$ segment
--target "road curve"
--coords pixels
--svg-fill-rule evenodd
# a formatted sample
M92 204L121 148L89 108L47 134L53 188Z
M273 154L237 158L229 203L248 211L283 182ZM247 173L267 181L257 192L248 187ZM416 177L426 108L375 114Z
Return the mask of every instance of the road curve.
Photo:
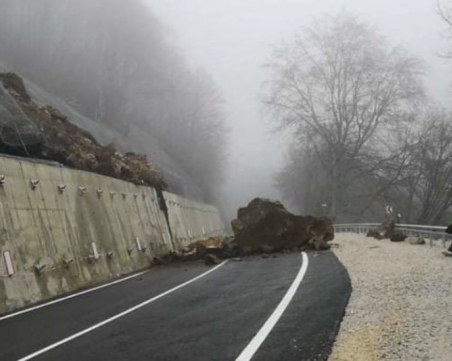
M308 253L309 262L304 266L301 254L280 254L271 258L251 257L239 262L231 261L204 275L210 269L199 263L183 263L154 268L141 276L39 309L0 321L0 361L23 359L48 360L149 360L157 361L198 360L212 361L236 360L272 315L290 290L295 291L266 338L252 354L251 360L327 360L351 292L350 280L347 273L332 252ZM90 331L33 357L35 352L87 330ZM294 288L294 280L301 275L301 283ZM126 310L132 310L122 317L116 317ZM102 326L88 329L97 324ZM104 324L109 318L113 321ZM164 293L174 288L171 293Z

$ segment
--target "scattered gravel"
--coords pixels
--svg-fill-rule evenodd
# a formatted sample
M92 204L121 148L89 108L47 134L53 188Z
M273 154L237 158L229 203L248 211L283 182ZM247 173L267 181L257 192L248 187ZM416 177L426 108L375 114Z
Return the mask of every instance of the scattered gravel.
M367 361L382 360L431 361L452 361L452 258L442 256L442 246L412 245L405 243L392 243L387 240L380 241L356 234L344 233L336 235L334 252L347 269L352 282L353 292L329 361Z

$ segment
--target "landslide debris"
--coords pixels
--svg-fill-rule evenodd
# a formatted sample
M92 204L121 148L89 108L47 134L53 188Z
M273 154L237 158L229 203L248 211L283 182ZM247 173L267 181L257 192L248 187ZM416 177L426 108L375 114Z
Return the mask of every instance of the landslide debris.
M122 154L113 143L103 146L89 133L71 123L65 115L49 105L41 105L34 102L28 94L21 77L14 73L0 73L0 152L10 154L56 161L66 166L74 168L93 172L131 182L140 185L152 186L162 190L168 188L161 172L158 168L147 156L133 153Z
M275 253L297 252L301 250L325 250L330 248L329 242L334 239L334 230L331 220L325 217L301 216L292 214L279 202L261 198L255 198L245 207L238 209L237 218L231 222L234 233L234 237L224 236L212 236L192 243L175 253L170 253L162 257L154 259L154 264L159 265L177 261L203 260L206 265L216 265L223 259L230 259L234 261L241 261L242 256L261 255L263 259L271 256L276 257Z
M270 253L277 251L300 249L310 249L321 250L330 248L329 241L333 240L334 236L334 229L331 220L325 217L319 217L295 215L286 210L281 202L260 198L255 198L245 207L239 209L236 218L231 223L235 238L235 243L241 254L246 254L259 252Z
M379 228L379 230L369 230L366 236L369 237L374 238L378 240L384 239L388 239L392 242L401 242L405 241L408 237L404 232L396 230L396 225L394 221L390 220L391 221L385 221ZM415 243L417 244L423 244L421 243Z

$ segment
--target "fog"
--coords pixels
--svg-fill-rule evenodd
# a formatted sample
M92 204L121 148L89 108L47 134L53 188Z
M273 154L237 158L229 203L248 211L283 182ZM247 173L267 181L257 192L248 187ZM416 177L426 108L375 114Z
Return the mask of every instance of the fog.
M33 99L43 104L49 104L66 114L72 122L90 133L100 142L122 152L136 152L151 157L151 161L162 171L169 189L190 198L217 203L218 187L222 180L225 149L225 115L216 85L205 71L190 69L177 49L167 41L167 31L141 1L102 0L90 1L64 0L16 1L0 0L0 68L17 73L22 76ZM65 149L61 149L57 159L68 166L72 164ZM1 143L0 150L7 150L7 144ZM90 165L84 162L86 170L90 170ZM101 159L93 154L96 163Z
M341 0L230 0L139 0L127 2L116 0L77 1L42 0L34 2L0 0L0 67L21 74L33 98L65 111L74 123L89 131L104 144L112 142L123 152L131 151L147 154L161 167L172 191L221 206L231 219L237 209L257 196L282 199L289 208L298 212L327 213L351 220L375 217L386 202L396 203L404 212L416 208L414 219L439 223L443 213L452 206L452 194L436 194L449 185L452 175L441 161L452 157L452 146L439 155L435 144L447 141L452 122L451 103L451 80L448 76L452 61L442 56L451 50L450 29L437 13L437 0ZM333 114L336 103L326 104L325 91L340 84L320 78L312 71L294 39L297 33L304 42L312 35L308 26L317 33L310 43L321 64L328 66L328 54L322 53L322 43L341 61L336 64L351 75L344 78L337 74L346 92L354 80L365 90L356 98L337 99L343 109L361 109L362 113ZM292 101L297 97L284 73L317 95L313 113L295 119L281 107L294 104L274 104L274 98ZM386 105L368 95L378 93L380 80L387 85L385 90L400 89ZM331 142L348 122L356 133L349 139ZM376 124L370 136L358 144L362 123ZM287 44L285 55L292 67L282 64L274 50L282 44ZM385 108L376 119L367 110L374 99ZM429 179L432 161L443 171L442 178ZM322 113L322 132L308 124L316 117L317 110ZM364 80L356 77L360 70L367 74ZM299 97L295 106L308 107ZM354 45L344 52L340 44ZM419 58L423 67L414 66ZM432 211L432 201L439 207ZM364 209L374 212L364 216ZM350 147L354 142L359 152Z
M439 56L447 49L447 34L436 10L436 1L419 0L258 0L145 0L151 9L171 29L173 40L179 46L192 66L203 66L212 74L223 94L232 131L229 148L229 161L224 194L229 216L233 215L235 209L256 195L277 198L282 197L274 185L274 175L280 169L287 154L284 138L278 141L271 135L273 127L259 101L260 88L267 75L261 65L268 61L273 45L289 39L315 18L321 17L328 13L349 12L370 23L393 44L401 44L413 55L421 58L425 64L427 87L434 100L445 106L451 106L450 81L445 75L450 71L450 62Z

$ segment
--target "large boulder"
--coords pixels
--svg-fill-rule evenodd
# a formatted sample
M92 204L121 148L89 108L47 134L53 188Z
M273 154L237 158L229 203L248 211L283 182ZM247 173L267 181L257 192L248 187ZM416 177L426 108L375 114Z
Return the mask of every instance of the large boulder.
M383 238L387 238L391 239L391 238L396 231L395 228L395 223L394 221L390 221L382 224L383 232Z
M264 249L271 249L275 251L280 251L285 249L304 248L314 248L317 250L330 248L326 243L334 238L334 229L330 220L326 218L318 218L311 216L297 216L287 211L283 205L279 202L261 198L255 198L245 207L238 209L237 218L231 222L235 237L235 242L238 248L244 253L253 253L262 251Z
M388 238L392 242L402 242L407 238L406 234L400 231L396 230L396 226L394 221L390 221L383 224L382 227L384 232L383 234L383 238Z
M450 225L448 225L445 231L446 233L451 234L452 234L452 224Z
M391 233L390 240L392 242L404 242L407 237L408 236L403 233L397 231L392 234Z
M307 248L313 248L317 250L328 249L331 247L326 243L334 239L334 228L330 219L323 217L318 218L310 215L306 216L295 216L295 228L293 236L293 246Z
M308 223L307 227L307 231L310 236L310 241L316 250L323 249L328 249L331 247L326 243L334 239L334 228L332 222L329 218L325 217L316 218L311 216L312 217Z
M30 102L31 98L27 92L22 79L19 75L9 72L0 73L0 81L6 89L10 92L14 92L19 96L26 102Z
M270 213L280 211L284 213L288 213L284 206L278 201L273 201L268 199L258 198L254 198L246 207L240 208L237 213L237 218L247 224L255 224L263 219Z
M410 244L413 245L424 245L426 244L425 240L421 237L407 237L406 241Z
M378 240L380 240L384 237L376 230L369 230L366 235L366 237L369 237L377 239Z
M231 222L234 233L237 246L246 253L256 251L263 246L269 246L276 250L281 250L286 247L292 242L295 226L295 220L293 215L285 209L280 202L275 202L267 199L257 198L249 203L247 207L238 209L237 218Z

